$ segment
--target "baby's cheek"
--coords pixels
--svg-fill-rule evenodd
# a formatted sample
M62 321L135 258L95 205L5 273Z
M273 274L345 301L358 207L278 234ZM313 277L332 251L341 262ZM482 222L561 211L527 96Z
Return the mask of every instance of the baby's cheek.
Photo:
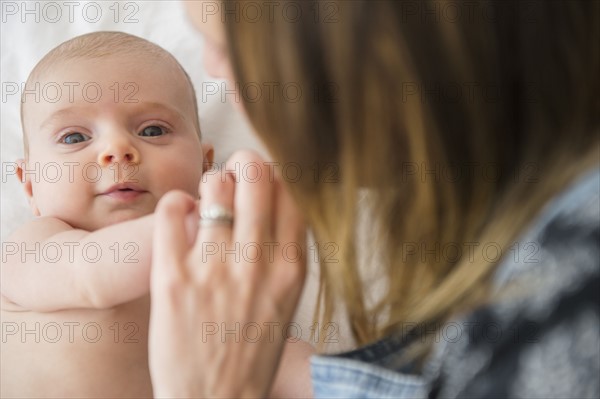
M165 191L162 193L163 195L167 192L173 190L183 190L195 198L198 194L198 188L201 177L201 171L198 170L191 165L181 166L167 176L166 177L168 183L165 187Z
M32 199L41 216L46 216L57 212L61 208L64 201L64 194L54 186L45 182L37 182L32 182Z

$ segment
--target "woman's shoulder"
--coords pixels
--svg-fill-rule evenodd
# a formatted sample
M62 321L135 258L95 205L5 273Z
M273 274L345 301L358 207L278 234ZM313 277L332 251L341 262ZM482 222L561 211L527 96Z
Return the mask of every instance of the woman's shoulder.
M586 174L548 204L525 234L523 234L506 255L495 276L496 287L503 287L517 280L536 278L540 283L549 284L553 280L560 285L564 282L563 277L570 275L581 276L582 268L589 268L598 264L597 259L589 259L590 255L597 255L599 239L600 213L600 168ZM564 265L565 260L570 266Z
M597 377L600 372L600 305L598 293L600 285L600 174L597 169L582 178L550 204L518 245L518 249L529 248L527 255L514 250L504 261L497 273L496 286L500 291L500 299L479 309L466 317L464 323L477 332L456 343L446 343L438 355L439 373L432 386L432 397L599 397L600 385ZM509 295L502 295L504 287Z
M311 362L314 397L395 397L400 398L435 397L597 397L600 392L597 376L600 372L600 355L599 351L600 307L597 294L600 282L600 169L585 176L550 203L519 242L518 247L505 256L495 277L495 287L505 295L460 319L451 321L438 330L424 333L436 333L434 352L420 374L404 364L402 353L409 342L403 334L395 335L354 351L333 356L314 356Z

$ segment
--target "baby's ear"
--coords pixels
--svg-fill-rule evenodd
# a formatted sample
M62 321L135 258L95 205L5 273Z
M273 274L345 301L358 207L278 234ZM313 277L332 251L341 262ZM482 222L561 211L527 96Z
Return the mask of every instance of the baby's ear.
M208 143L202 143L203 161L203 168L202 172L204 173L205 172L211 168L214 160L214 146Z
M40 212L35 203L35 200L33 195L31 177L30 179L31 173L25 173L24 175L24 170L27 170L27 161L24 159L19 159L16 161L17 165L17 176L22 185L26 195L28 199L29 204L32 211L35 216L40 216Z

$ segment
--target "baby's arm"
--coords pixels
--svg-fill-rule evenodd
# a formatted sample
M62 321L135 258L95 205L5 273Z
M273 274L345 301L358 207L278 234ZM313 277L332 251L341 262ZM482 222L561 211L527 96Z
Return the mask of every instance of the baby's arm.
M23 309L44 312L76 308L109 308L140 297L149 291L149 276L151 261L151 248L154 220L153 214L137 219L120 223L91 232L76 229L56 218L43 217L28 223L17 231L2 244L1 292L3 296Z

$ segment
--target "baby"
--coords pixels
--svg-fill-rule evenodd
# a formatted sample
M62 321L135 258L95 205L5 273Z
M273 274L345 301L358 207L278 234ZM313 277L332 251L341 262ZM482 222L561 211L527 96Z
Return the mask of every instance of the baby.
M54 48L33 68L23 93L21 110L26 158L19 161L18 174L34 214L39 217L18 229L4 244L1 283L2 332L1 397L152 397L152 391L147 362L147 332L149 313L149 281L153 212L158 201L167 191L178 189L196 197L202 173L213 160L213 149L201 141L195 93L189 77L171 54L146 40L123 33L99 32L76 37Z
M18 229L3 244L1 287L2 334L0 375L1 397L92 397L97 398L152 397L152 389L148 366L149 277L153 228L153 212L159 199L170 190L182 190L195 197L202 174L213 159L213 147L201 143L196 97L189 77L171 54L144 39L118 32L98 32L77 37L56 47L39 62L29 76L23 95L21 112L24 135L25 159L19 161L18 174L34 214L39 217ZM309 344L300 341L287 345L272 393L276 396L306 396L310 394L308 358L313 351Z

